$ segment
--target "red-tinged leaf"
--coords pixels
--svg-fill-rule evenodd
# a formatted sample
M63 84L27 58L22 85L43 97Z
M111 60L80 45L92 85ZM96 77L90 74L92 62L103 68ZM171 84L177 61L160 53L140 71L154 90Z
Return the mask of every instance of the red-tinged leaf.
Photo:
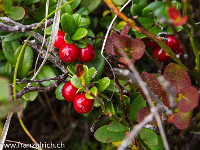
M117 47L116 48L120 50L124 50L126 47L125 43L121 37L120 36L120 35L114 32L111 34L111 36L113 45Z
M151 111L150 112L150 107L145 107L141 109L137 114L137 118L139 123L143 121L145 117L149 115Z
M110 37L108 37L105 45L105 50L109 53L113 55L117 55L115 54L114 45L112 43L112 38Z
M120 34L120 36L127 36L127 35L129 31L131 26L128 24L126 24L123 28Z
M175 125L178 129L182 130L186 129L189 125L192 118L193 111L188 112L186 113L179 111L174 115L174 123Z
M128 64L124 59L123 57L120 57L119 62L124 63L126 65ZM133 63L134 65L135 61L134 59L129 59L129 60L131 62L128 63L132 62L130 63ZM125 66L124 66L120 64L119 63L119 67L124 68Z
M168 10L169 18L173 21L173 25L176 26L180 26L186 23L187 21L187 16L182 17L180 11L173 7L169 7Z
M156 78L156 77L151 74L150 74L146 72L142 72L141 77L143 81L147 83L148 87L159 97L157 98L161 98L162 92L162 88L160 84ZM143 97L145 99L146 99L140 87L139 86L139 91Z
M162 91L162 100L163 104L167 107L169 107L169 100L168 95L163 89Z
M145 45L143 41L141 39L137 38L135 39L133 39L131 43L130 50L132 57L136 60L140 59L143 55L145 51Z
M166 10L168 10L168 14L170 19L175 20L180 17L181 17L181 15L179 11L178 9L177 11L177 9L173 7L170 7Z
M198 106L199 96L199 94L196 88L192 86L188 87L187 87L180 90L181 95L182 99L181 97L179 104L178 102L178 106L179 110L183 112L187 112L193 110L194 108Z
M177 97L178 95L179 92L180 94L180 89L191 86L191 81L189 76L187 72L182 68L178 65L174 63L170 63L166 68L163 75L170 83L175 89L176 91L177 96L176 94Z
M78 78L79 76L79 78L83 75L84 71L83 65L81 64L76 64L76 74Z
M125 43L125 44L127 48L131 47L131 45L132 39L130 37L126 36L121 36L121 37Z

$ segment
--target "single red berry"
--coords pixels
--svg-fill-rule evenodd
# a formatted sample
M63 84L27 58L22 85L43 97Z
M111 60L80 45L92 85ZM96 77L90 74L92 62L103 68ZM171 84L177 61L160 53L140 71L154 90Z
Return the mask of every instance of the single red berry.
M58 31L56 39L54 45L56 48L61 48L63 44L64 45L66 43L64 39L65 35L65 32L61 31Z
M60 48L59 53L61 60L65 61L63 62L71 63L75 61L77 58L78 60L79 55L79 51L78 47L74 44L71 44L67 43L65 44Z
M184 52L184 51L181 45L177 48L173 49L173 51L177 54L183 54Z
M146 45L152 48L158 48L160 46L154 41L145 41Z
M93 106L94 102L94 100L92 99L87 99L85 96L85 94L81 94L77 96L76 97L73 103L74 107L74 108L78 113L83 114L90 112Z
M153 57L159 61L168 61L170 57L166 55L166 54L161 48L158 48L154 49L153 53Z
M95 49L92 45L88 44L87 43L87 47L82 49L80 49L79 60L83 62L89 62L93 60L95 56Z
M66 83L65 84L62 89L62 95L66 101L71 102L73 102L75 98L78 94L79 93L76 93L78 89L72 85L70 81Z
M166 37L168 40L165 41L166 44L173 50L173 49L177 49L180 45L180 44L176 38L173 36L171 35Z

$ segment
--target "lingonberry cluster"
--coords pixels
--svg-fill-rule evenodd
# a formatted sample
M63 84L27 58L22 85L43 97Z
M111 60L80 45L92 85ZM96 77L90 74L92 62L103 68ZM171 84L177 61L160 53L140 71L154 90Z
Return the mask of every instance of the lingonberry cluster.
M170 57L166 55L166 53L162 50L163 49L159 47L156 42L152 41L146 41L146 45L147 45L152 48L154 48L153 55L153 57L159 61L164 62L164 61L168 61L170 58ZM175 52L173 53L179 54L183 54L183 49L182 47L178 41L173 35L168 35L170 36L166 36L167 40L165 42L168 46L169 47Z
M93 60L95 56L95 48L91 45L89 44L88 43L86 48L82 48L80 49L74 44L67 43L65 40L65 33L62 31L58 31L58 32L54 46L59 49L59 55L60 57L64 62L71 63L77 60L78 59L82 62L89 62Z
M77 91L78 89L72 85L70 81L66 83L65 84L62 89L62 95L66 101L70 102L74 102L73 103L74 108L78 113L83 114L90 112L93 106L94 102L94 100L92 99L87 99L84 94L77 93Z

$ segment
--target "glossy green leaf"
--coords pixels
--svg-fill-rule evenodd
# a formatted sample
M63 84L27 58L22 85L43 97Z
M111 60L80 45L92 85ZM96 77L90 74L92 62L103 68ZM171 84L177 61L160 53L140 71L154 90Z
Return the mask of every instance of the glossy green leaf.
M89 70L87 65L83 65L84 70L83 77L83 78L85 81L86 86L89 87L90 83L90 77Z
M103 77L105 78L100 79L98 84L98 88L100 92L102 92L108 87L110 83L110 79L107 77Z
M3 9L6 13L7 12L11 9L12 9L12 0L3 0ZM1 2L2 2L2 1L1 0Z
M64 38L67 43L73 44L73 40L72 42L71 37L69 34L70 33L65 33L65 37Z
M156 145L148 145L148 147L152 150L163 150L164 148L163 142L161 136L157 135L158 139L158 144Z
M19 77L22 78L26 77L28 73L32 67L34 54L32 48L30 46L26 46L24 51L23 52L19 63L18 74ZM15 53L15 59L17 60L20 50L21 52L22 46L18 47L18 48Z
M89 27L90 23L90 17L88 16L82 15L81 17L81 21L79 25L79 27L84 27L85 28Z
M24 5L29 5L40 2L42 0L24 0Z
M141 6L137 4L133 4L131 7L131 14L134 16L142 16L142 6Z
M62 15L61 20L61 24L62 28L65 33L69 33L69 35L73 35L74 34L76 29L75 26L75 22L73 16L67 13L66 13Z
M15 7L11 7L13 8L9 9L7 13L8 17L10 17L10 18L15 20L19 20L23 18L25 14L25 11L23 7L19 7L17 6Z
M100 19L100 25L105 28L109 26L112 20L112 16L108 15Z
M130 109L130 115L129 116L130 120L135 121L137 121L137 115L138 111L145 107L146 107L146 102L141 95L140 95L136 97L131 104Z
M86 48L87 46L88 45L84 42L80 40L78 40L73 43L79 48Z
M17 41L4 41L3 39L2 43L2 47L4 55L9 62L13 65L15 65L16 62L15 61L14 54L18 47L19 46L20 46L19 42Z
M46 28L46 33L47 35L51 35L52 27L53 25L50 26Z
M109 127L106 125L100 128L95 132L94 137L99 141L105 143L117 142L121 141L125 138L126 134L126 132L113 132L107 129Z
M68 5L64 6L62 9L61 7L61 11L60 15L62 16L62 14L67 13L71 15L73 14L73 8L72 10L71 5ZM67 1L63 0L62 0L61 4L63 5L67 3Z
M93 86L90 90L92 94L94 94L96 97L98 93L98 90L96 86ZM86 92L85 97L88 99L94 99L93 95L92 97L88 92Z
M37 79L44 79L56 77L56 73L52 67L50 66L45 65L38 74L37 77ZM41 82L41 85L45 87L49 86L56 81L52 80L49 80L51 81L47 81Z
M145 28L150 29L148 28L153 27L151 26L155 24L155 23L153 19L154 18L143 17L139 17L138 20Z
M11 73L12 69L12 64L9 64L11 63L7 61L4 67L4 72L9 73Z
M9 84L9 80L6 78L1 76L0 79L0 102L4 101L8 101L9 99L10 93Z
M100 4L102 0L82 0L81 2L81 6L87 7L90 12L94 11L99 5Z
M115 5L119 5L120 6L124 5L127 0L112 0L112 1Z
M116 114L114 107L112 102L110 102L112 101L108 102L106 109L106 112L110 113L114 115Z
M58 100L65 100L63 96L62 95L62 89L65 83L61 83L56 89L55 91L56 97Z
M73 16L75 23L75 28L77 29L81 22L81 15L77 14L73 14Z
M87 29L83 28L78 28L72 36L71 39L75 41L81 39L87 35L88 31Z
M89 68L92 67L96 68L97 72L97 74L93 80L94 80L94 81L99 79L101 76L102 75L105 63L105 61L101 54L101 52L102 51L99 50L95 51L96 55L94 59L92 59L94 60L88 63L87 64Z
M123 28L127 23L124 21L120 21L116 26L115 28L119 30L122 30Z
M151 2L149 5L144 8L142 13L144 17L145 15L146 17L146 14L150 12L151 11L152 11L154 16L158 16L162 11L165 6L165 4L161 1L154 1L156 2Z
M89 15L90 12L89 11L86 7L82 7L75 12L81 15Z
M8 36L3 39L5 41L11 41L16 40L20 38L26 34L24 33L12 33L12 34Z
M143 128L140 132L140 136L142 140L143 140L145 144L150 145L157 145L158 143L158 139L157 134L153 131L149 129L145 128Z
M71 6L71 7L73 10L77 8L81 2L81 0L75 0L70 4Z
M37 97L39 93L40 92L34 91L36 92L30 92L23 95L24 100L29 101L34 101ZM31 83L31 85L36 87L40 87L40 84Z
M80 88L82 87L82 83L81 78L79 78L75 75L70 79L72 80L70 80L73 85L74 86L79 89Z
M93 77L94 78L96 75L96 69L94 67L90 67L92 68L89 68L89 77L91 81Z
M116 120L112 122L108 125L107 129L110 131L117 132L128 132L129 131L127 127L121 124L119 121Z
M74 75L76 74L76 66L72 64L69 64L67 67L67 68L70 72L71 73Z

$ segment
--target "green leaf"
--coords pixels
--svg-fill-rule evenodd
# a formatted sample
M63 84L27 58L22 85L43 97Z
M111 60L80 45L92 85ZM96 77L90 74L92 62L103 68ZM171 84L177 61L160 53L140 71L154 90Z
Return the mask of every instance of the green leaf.
M70 37L69 33L65 33L65 35L64 40L68 43L73 44L73 42Z
M36 92L30 92L23 95L24 100L29 101L34 101L37 97L39 93L40 92L34 91ZM40 84L31 83L31 85L36 87L40 87Z
M29 5L40 2L42 0L24 0L24 5Z
M71 15L73 14L73 10L70 5L68 5L64 6L62 9L61 7L61 11L60 15L62 16L62 14L67 13ZM63 0L62 0L61 5L63 5L69 2L66 2L68 1Z
M79 89L80 88L82 87L82 83L81 78L79 78L75 75L71 78L70 82L71 80L72 85Z
M73 16L75 23L75 28L77 29L81 22L81 15L77 14L73 14Z
M90 83L90 79L89 70L87 65L83 65L84 70L83 77L83 78L85 81L86 86L89 87Z
M16 102L13 101L11 102L5 102L0 105L0 119L2 119L6 117L9 112L15 112L19 110L20 108L21 110L21 106L22 106L20 101L14 101Z
M107 143L116 142L122 141L125 137L126 136L126 132L114 132L110 131L106 128L108 128L108 125L106 125L100 128L95 132L94 137L99 141L103 143Z
M75 0L70 4L71 6L71 7L73 10L76 9L81 2L81 0Z
M148 28L153 27L151 26L155 24L155 23L153 19L154 18L143 17L139 17L138 20L145 28L150 29Z
M121 6L125 4L126 0L112 0L112 2L116 5L117 5Z
M56 77L56 74L54 70L51 66L46 66L48 65L44 66L43 67L39 73L38 72L37 79L44 79ZM47 81L41 82L41 85L45 87L49 86L56 81L52 80L49 80L51 81Z
M93 80L91 79L95 77L96 69L94 67L90 67L92 68L89 68L89 75L90 81Z
M80 9L75 12L81 15L89 15L90 12L89 11L86 7L81 7Z
M19 63L18 74L19 77L22 78L26 77L28 73L32 67L34 54L32 48L30 46L26 46L24 51L23 52ZM17 58L21 49L24 46L20 46L20 48L19 46L15 53L15 57L17 61Z
M67 68L70 72L71 73L74 75L76 74L76 66L72 64L69 64L67 67Z
M81 2L81 6L87 7L90 12L94 11L99 5L100 4L102 0L82 0Z
M179 10L182 8L182 3L177 1L178 0L172 0L172 5L174 6L175 4L175 8Z
M20 38L26 34L24 33L12 33L12 34L2 39L5 41L11 41L16 40Z
M120 21L116 26L115 28L119 30L122 30L123 28L127 23L124 21Z
M61 20L61 24L62 28L65 33L69 33L69 35L73 35L74 34L76 29L75 26L75 22L73 16L67 13L66 13L62 15Z
M82 15L81 17L81 21L79 25L79 27L84 27L85 28L89 27L90 23L90 17L88 16Z
M148 14L151 10L152 11L154 16L158 16L162 11L165 6L165 4L161 1L154 1L156 2L151 2L149 5L144 8L142 13L144 17L145 16L148 16Z
M158 139L157 134L153 131L149 129L145 128L143 128L140 132L140 136L142 140L143 140L145 144L150 145L157 145L158 143Z
M106 90L112 92L114 92L119 93L119 89L117 88L115 82L114 84L114 80L111 80L110 84L107 88ZM123 86L126 82L127 81L119 80L118 80L121 85ZM131 89L130 85L127 85L125 88L125 90L130 91ZM115 84L115 88L114 86Z
M88 45L84 42L80 40L78 40L73 43L79 48L86 48L87 46Z
M159 34L157 33L164 32L160 29L161 28L156 26L151 28L148 30L154 33L155 34Z
M7 78L0 76L0 102L4 101L4 102L9 100L10 93L9 84L9 80Z
M93 86L90 90L96 97L98 93L98 90L96 86ZM85 97L88 99L95 99L87 92L86 91Z
M108 102L106 109L106 112L110 113L114 115L116 114L115 111L114 107L112 102L110 102L112 101Z
M15 20L19 20L23 18L25 14L25 11L23 7L19 7L17 6L15 7L11 7L13 8L9 9L7 13L8 17L10 17L10 18Z
M62 89L65 84L66 83L61 83L56 89L55 91L56 97L58 100L65 100L63 96L62 95Z
M16 61L15 62L14 54L18 47L19 46L20 46L19 42L17 41L4 41L3 39L2 43L2 47L4 55L9 62L13 65L15 65Z
M98 88L100 92L102 92L108 87L110 83L110 79L107 77L103 77L105 78L100 79L98 84Z
M142 16L142 6L141 6L137 4L133 4L131 7L131 14L134 16Z
M108 15L100 19L100 25L105 28L109 26L112 20L112 16Z
M136 97L131 104L130 109L130 116L129 117L131 121L137 121L137 115L138 111L142 109L144 107L146 107L146 102L141 95L140 95Z
M7 59L5 57L3 51L0 51L0 61L3 61Z
M161 137L158 135L157 134L158 140L158 144L156 145L148 145L148 147L152 150L163 150L164 148L163 142Z
M127 127L121 124L119 121L115 120L109 124L107 128L109 131L118 132L128 132L129 131Z
M3 0L3 9L6 13L7 12L11 9L12 9L12 0ZM1 0L1 2L2 2L2 1Z
M12 64L11 66L10 62L7 61L4 68L4 72L9 73L11 73L12 69Z
M49 35L51 34L52 28L53 25L52 25L46 28L46 34Z
M72 36L71 39L75 41L81 39L86 36L88 32L87 29L83 28L78 28Z
M105 61L102 55L101 56L101 52L102 51L99 50L95 51L96 55L94 59L92 59L94 60L88 63L87 64L87 65L89 68L92 67L96 68L97 72L97 74L93 80L94 81L98 80L101 76L103 72L105 63Z

